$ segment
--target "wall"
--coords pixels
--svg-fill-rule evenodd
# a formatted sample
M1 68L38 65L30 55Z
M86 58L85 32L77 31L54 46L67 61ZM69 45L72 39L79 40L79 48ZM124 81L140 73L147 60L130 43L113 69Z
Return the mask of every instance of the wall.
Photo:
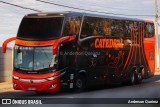
M7 48L7 50L5 54L3 52L2 54L2 49L0 46L0 82L9 81L11 81L12 75L12 66L13 68L12 64L13 66L12 61L12 49L11 48Z

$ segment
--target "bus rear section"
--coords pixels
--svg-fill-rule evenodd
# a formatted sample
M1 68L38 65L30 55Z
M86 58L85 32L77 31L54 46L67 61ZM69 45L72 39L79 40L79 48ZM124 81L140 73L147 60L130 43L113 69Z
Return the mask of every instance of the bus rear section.
M100 84L104 84L121 83L134 85L135 84L141 83L143 79L146 79L153 76L155 71L155 46L154 23L151 21L147 21L135 19L111 18L96 17L90 16L85 16L83 20L83 26L82 24L81 34L79 37L80 46L78 52L83 52L90 53L87 55L79 55L77 62L79 71L83 72L85 75L84 77L88 77L84 80L90 83L87 85L92 85L96 87Z

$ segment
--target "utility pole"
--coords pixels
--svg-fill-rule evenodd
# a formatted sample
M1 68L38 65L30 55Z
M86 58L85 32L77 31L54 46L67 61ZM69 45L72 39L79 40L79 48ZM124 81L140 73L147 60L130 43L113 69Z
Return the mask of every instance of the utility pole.
M159 57L158 44L158 17L159 19L158 14L158 0L155 0L155 32L156 44L155 42L156 51L155 55L156 61L156 68L159 68L160 66L160 65L159 62L160 64L159 60L160 58Z

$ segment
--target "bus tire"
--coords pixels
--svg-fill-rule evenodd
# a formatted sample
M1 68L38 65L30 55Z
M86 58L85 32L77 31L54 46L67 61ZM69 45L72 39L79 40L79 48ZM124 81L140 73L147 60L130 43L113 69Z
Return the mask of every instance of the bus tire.
M76 89L76 90L81 91L85 90L86 88L86 78L82 75L78 75L75 83Z
M136 84L140 84L142 82L143 76L142 74L143 70L143 69L139 71L136 75Z
M129 85L134 85L136 81L136 77L135 73L136 75L135 70L134 70L132 71L131 71L129 79Z
M45 91L35 91L36 94L41 95L43 95L47 92Z

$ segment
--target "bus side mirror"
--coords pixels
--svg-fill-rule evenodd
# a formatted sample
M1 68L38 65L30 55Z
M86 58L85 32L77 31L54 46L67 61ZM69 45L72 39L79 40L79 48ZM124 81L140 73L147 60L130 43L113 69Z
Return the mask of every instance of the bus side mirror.
M60 38L53 44L53 52L51 53L56 54L57 54L58 48L59 45L67 41L67 39L68 41L70 37L69 36L65 36Z
M10 38L9 38L3 42L2 48L2 52L5 53L6 53L7 44L12 41L16 40L16 37L12 37Z
M59 45L63 43L71 41L75 39L77 37L75 36L64 36L60 38L53 44L53 49L52 53L55 54L57 54L58 48Z

